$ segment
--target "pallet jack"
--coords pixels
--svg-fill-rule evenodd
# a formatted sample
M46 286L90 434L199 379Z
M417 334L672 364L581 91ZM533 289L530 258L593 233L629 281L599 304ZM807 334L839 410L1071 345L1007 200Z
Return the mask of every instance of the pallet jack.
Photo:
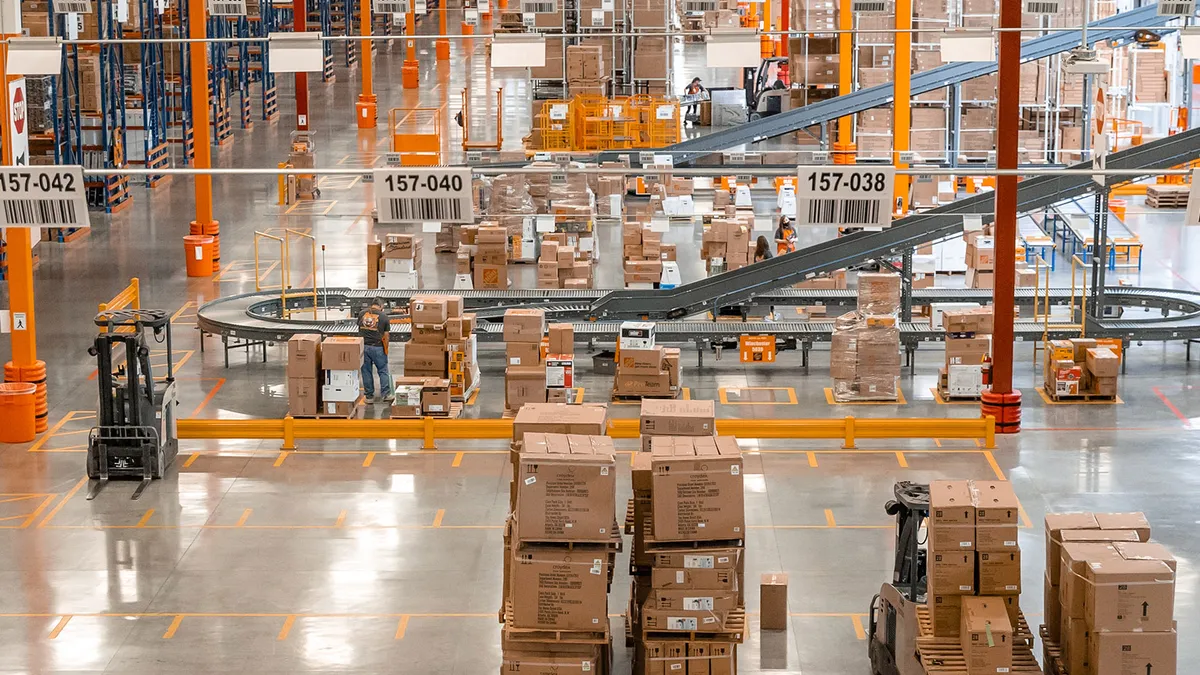
M101 329L88 353L97 359L97 378L99 385L98 425L90 430L87 449L86 468L90 483L87 499L93 500L110 479L141 479L131 498L137 500L153 478L160 480L177 455L178 441L176 430L176 397L170 319L165 311L131 309L100 312L93 321ZM166 375L162 382L153 377L146 331L151 331L156 342L165 342L167 356ZM125 361L114 369L113 352L119 344L124 349Z
M873 597L870 606L868 648L872 675L924 675L925 671L916 655L916 640L919 635L917 607L925 602L927 586L927 570L926 551L920 548L919 534L922 523L929 517L929 485L903 481L894 484L895 499L886 502L885 511L897 519L894 571L891 583L885 583L878 594Z

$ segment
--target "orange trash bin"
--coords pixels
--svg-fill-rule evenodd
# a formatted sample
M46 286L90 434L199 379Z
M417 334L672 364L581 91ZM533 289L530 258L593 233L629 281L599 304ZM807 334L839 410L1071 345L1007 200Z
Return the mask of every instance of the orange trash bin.
M209 235L188 235L183 237L184 241L187 277L207 277L212 275L213 267L214 237Z
M37 385L31 383L12 382L8 383L0 383L0 443L23 443L33 441L36 435L36 395Z

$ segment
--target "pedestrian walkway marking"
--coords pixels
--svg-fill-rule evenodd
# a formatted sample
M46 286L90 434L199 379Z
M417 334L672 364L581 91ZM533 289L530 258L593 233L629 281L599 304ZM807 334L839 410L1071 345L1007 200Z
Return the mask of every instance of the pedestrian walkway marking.
M49 635L50 640L56 639L66 627L72 618L72 615L66 615L61 617Z
M794 388L790 387L718 387L719 402L724 405L796 405L798 401Z
M163 635L163 639L172 639L178 630L183 620L184 616L182 615L176 615L166 631Z

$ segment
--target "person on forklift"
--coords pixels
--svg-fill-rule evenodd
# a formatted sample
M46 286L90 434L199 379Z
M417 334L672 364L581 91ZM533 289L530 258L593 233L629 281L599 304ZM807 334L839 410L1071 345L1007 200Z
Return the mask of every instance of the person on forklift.
M780 216L779 224L774 236L777 248L777 255L782 255L788 253L795 252L796 248L797 233L791 219L783 216Z
M382 309L383 301L376 297L371 303L370 307L361 313L358 320L359 333L364 342L364 353L361 376L367 403L374 403L374 376L372 365L378 374L383 401L390 401L393 395L388 364L388 350L390 326L388 316Z
M688 105L685 111L685 121L690 124L699 121L699 102L695 102ZM707 90L703 86L699 77L695 77L685 89L684 95L697 95L702 93Z

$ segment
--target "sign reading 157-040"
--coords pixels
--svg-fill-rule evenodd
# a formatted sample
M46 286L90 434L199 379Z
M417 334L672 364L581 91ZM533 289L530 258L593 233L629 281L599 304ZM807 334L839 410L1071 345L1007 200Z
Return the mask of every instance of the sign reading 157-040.
M40 228L45 227L90 227L82 166L22 167L0 167L0 227Z
M377 214L380 222L414 222L437 221L448 223L474 223L471 172L469 168L423 167L403 167L374 170Z
M796 214L799 225L882 228L890 225L892 212L891 204L894 190L895 167L880 165L838 166L799 166L796 194Z

